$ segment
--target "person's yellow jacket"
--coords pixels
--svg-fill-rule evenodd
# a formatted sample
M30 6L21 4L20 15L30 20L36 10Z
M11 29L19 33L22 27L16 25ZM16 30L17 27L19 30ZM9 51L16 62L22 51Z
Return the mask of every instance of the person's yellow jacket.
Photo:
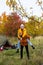
M27 33L26 29L24 28L23 30L19 29L18 32L18 38L19 40L22 36L22 40L20 40L22 46L26 46L27 44L27 38L30 39L30 37Z
M28 34L27 33L25 27L23 30L19 29L18 32L18 37L20 40L21 36L24 37Z

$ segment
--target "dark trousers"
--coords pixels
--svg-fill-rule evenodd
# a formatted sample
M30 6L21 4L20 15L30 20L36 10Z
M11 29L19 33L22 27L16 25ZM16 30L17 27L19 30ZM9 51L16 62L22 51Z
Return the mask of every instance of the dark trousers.
M23 47L25 47L21 45L20 51L21 59L23 58ZM28 45L25 46L28 59L29 59L29 54Z

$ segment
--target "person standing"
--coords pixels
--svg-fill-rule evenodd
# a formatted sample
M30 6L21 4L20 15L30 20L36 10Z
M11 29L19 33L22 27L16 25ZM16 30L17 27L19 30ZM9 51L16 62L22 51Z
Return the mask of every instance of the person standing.
M21 24L19 29L18 32L18 39L17 50L17 54L19 52L19 48L20 48L21 58L23 58L23 47L25 46L27 54L28 60L29 58L29 53L28 48L28 44L30 44L30 45L34 50L35 48L31 42L30 41L30 36L28 35L25 27L24 24Z

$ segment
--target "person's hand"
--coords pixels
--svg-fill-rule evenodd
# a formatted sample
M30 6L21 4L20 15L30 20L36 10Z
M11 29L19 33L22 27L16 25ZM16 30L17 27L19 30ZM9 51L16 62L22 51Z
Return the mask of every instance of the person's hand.
M22 40L22 38L19 39Z

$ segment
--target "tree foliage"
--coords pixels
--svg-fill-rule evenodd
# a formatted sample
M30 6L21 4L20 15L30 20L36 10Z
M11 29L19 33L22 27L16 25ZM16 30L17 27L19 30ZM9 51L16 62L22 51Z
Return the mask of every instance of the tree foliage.
M21 23L24 23L21 19L19 15L16 13L10 13L12 14L7 17L7 22L5 24L6 35L15 36L17 36L17 31L20 26Z
M42 31L43 27L43 21L39 22L36 18L32 16L31 18L30 16L30 19L28 21L25 25L27 29L28 34L32 35L33 37L43 35L43 29Z
M15 12L16 13L11 13L10 15L6 15L7 19L6 21L6 17L3 21L3 19L1 19L0 24L0 34L3 34L13 36L17 36L17 31L20 26L21 23L25 24L28 34L32 35L33 37L41 35L43 35L43 19L42 21L41 19L39 23L39 18L35 17L36 16L32 16L27 20L29 21L25 23L25 22L21 20L20 16ZM2 17L1 16L1 18L2 18Z

